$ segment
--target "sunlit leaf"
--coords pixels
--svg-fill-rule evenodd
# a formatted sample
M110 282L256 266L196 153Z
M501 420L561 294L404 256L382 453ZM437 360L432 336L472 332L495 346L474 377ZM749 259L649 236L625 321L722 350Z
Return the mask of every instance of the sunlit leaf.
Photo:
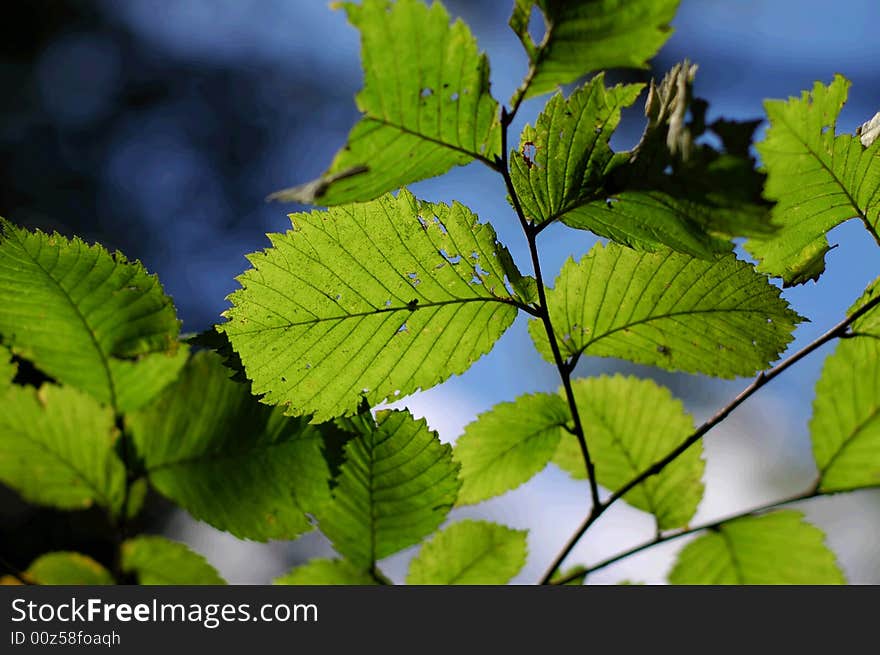
M360 433L345 445L345 460L333 490L333 499L319 515L320 528L332 542L337 551L362 570L367 570L378 560L416 543L439 526L454 503L459 486L458 467L452 460L452 451L449 445L441 444L436 434L429 430L424 419L416 421L407 411L384 411L378 413L376 425L369 421L360 421Z
M844 584L845 580L833 553L825 545L823 532L803 520L803 515L796 511L778 511L766 515L748 517L728 522L696 539L683 548L668 578L672 584L697 585L747 584L752 585L797 584Z
M517 316L516 297L505 285L504 253L490 225L478 223L475 215L458 203L451 206L419 202L404 189L395 197L388 195L373 202L336 208L327 211L292 215L293 230L269 236L274 247L248 257L254 267L237 278L243 287L230 296L233 306L224 314L229 321L219 326L239 354L254 390L266 403L282 405L290 415L314 414L316 422L354 413L363 397L371 406L434 386L452 375L464 372L475 360L488 351Z
M834 351L826 360L817 385L810 427L814 454L820 475L819 488L824 491L841 491L865 486L880 485L880 340L880 311L873 309L855 321L852 327L855 338L841 340ZM851 313L875 297L878 287L876 280L851 309Z
M530 60L530 70L518 94L523 94L527 98L551 91L560 85L574 81L590 72L619 67L645 68L649 59L653 57L671 35L669 24L676 12L680 0L594 0L586 2L572 2L568 0L517 0L510 25L523 43ZM547 27L542 43L535 45L528 33L528 17L532 6L539 7Z
M77 238L70 240L56 233L30 232L0 218L0 336L13 352L31 361L41 370L58 381L81 388L119 411L130 409L147 400L173 378L181 363L171 355L176 351L179 326L171 300L164 293L156 277L148 274L140 262L130 262L119 252L112 254L99 245L90 246ZM140 358L149 358L149 363L135 375L141 377L138 386L120 391L132 381L132 369ZM166 353L159 357L150 353Z
M773 220L782 227L772 238L764 240L752 239L745 246L760 261L759 270L781 277L787 285L799 284L819 277L825 268L824 258L829 248L826 232L848 219L859 218L876 239L880 226L880 143L875 141L867 148L856 135L837 134L837 118L847 98L850 83L838 74L828 87L816 81L812 91L786 101L770 99L764 103L771 124L758 148L768 174L766 196L777 202L772 214Z
M547 293L548 306L562 354L571 357L582 354L622 358L667 369L701 373L729 378L761 371L784 350L800 317L780 297L780 291L749 265L730 255L711 262L672 252L642 253L610 243L606 246L597 243L580 262L568 261L563 267L554 288ZM543 326L534 319L529 326L538 351L550 361L554 361Z
M337 559L315 559L301 566L296 567L286 574L274 580L272 584L281 585L376 585L377 583L369 574L355 566L347 560Z
M40 585L71 585L75 586L92 585L110 585L115 584L113 578L107 569L90 557L74 552L60 551L45 554L35 559L24 573L24 579Z
M45 384L38 390L31 387L11 385L0 396L0 480L14 489L30 502L66 509L83 509L96 503L114 511L121 509L125 480L125 469L115 450L118 434L112 410L100 404L91 396L74 388Z
M458 504L472 504L503 493L522 484L543 469L552 457L559 443L563 426L569 421L570 413L563 398L553 394L533 394L520 397L513 402L502 403L481 414L465 428L464 434L457 440L454 451L455 458L461 465L462 486L458 498Z
M450 16L439 1L429 6L417 0L365 0L361 4L339 3L361 35L365 83L356 100L362 117L350 133L347 145L339 151L326 173L313 182L273 194L276 199L327 205L369 200L413 182L445 173L450 168L477 160L494 163L494 157L501 153L497 103L489 94L489 64L466 25L459 20L450 25Z
M694 430L694 419L686 413L681 402L673 397L669 390L650 380L617 375L575 380L572 387L596 471L597 482L607 489L617 490L683 443ZM685 526L694 515L703 493L703 476L702 443L697 443L676 459L660 473L650 477L622 497L626 502L655 516L660 530ZM576 478L586 478L586 473L580 448L575 437L566 432L552 461Z
M521 570L525 563L527 554L527 531L513 529L489 522L466 520L451 525L438 533L422 546L418 554L411 563L406 583L413 585L474 585L505 584Z
M145 585L219 585L226 584L214 568L207 562L203 556L193 551L185 544L172 541L160 536L139 536L122 543L121 557L122 569L137 576L138 584Z

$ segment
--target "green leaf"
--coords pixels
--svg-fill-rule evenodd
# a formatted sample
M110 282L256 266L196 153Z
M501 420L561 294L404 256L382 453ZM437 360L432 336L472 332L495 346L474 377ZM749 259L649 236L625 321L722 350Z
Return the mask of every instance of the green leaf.
M203 556L193 551L185 544L172 541L160 536L140 536L126 541L122 545L122 566L124 571L135 574L140 585L222 585L226 583Z
M272 584L281 585L376 585L377 583L368 573L360 569L347 560L333 559L315 559L304 565L294 568L288 573L274 580Z
M573 390L596 471L597 482L608 489L617 490L683 443L694 430L694 420L669 390L650 380L617 375L575 380ZM660 473L650 477L627 493L623 498L627 503L655 515L659 529L670 529L686 525L694 515L703 493L702 477L704 470L701 442L686 451ZM586 478L582 454L575 437L566 432L552 461L576 478Z
M254 267L237 278L243 287L229 296L234 306L224 314L229 320L220 327L240 355L255 394L264 395L263 402L284 405L287 413L297 415L313 413L315 422L354 413L362 397L372 406L436 385L452 375L462 373L494 344L516 317L518 301L505 285L505 269L500 261L502 250L490 225L478 223L475 215L458 203L449 206L418 201L404 189L395 197L387 195L374 202L291 216L295 228L285 234L269 235L274 247L248 257Z
M688 585L704 584L708 585L735 584L761 585L792 584L844 584L845 580L833 553L826 547L822 531L804 521L802 512L788 510L733 520L703 535L683 548L669 576L670 583Z
M125 469L115 450L118 434L112 410L100 404L90 396L74 388L45 384L38 390L29 387L13 385L0 395L0 480L17 491L29 502L66 509L82 509L97 503L116 512L121 508L125 481Z
M698 141L707 131L705 116L708 106L706 102L692 97L692 86L697 67L685 61L674 66L659 84L651 83L645 110L648 123L640 142L631 152L604 156L591 163L594 179L581 187L575 202L558 218L571 227L590 230L636 249L654 251L665 245L681 252L706 259L714 259L717 253L731 252L731 237L768 235L775 231L769 221L768 203L761 197L764 176L757 172L749 148L758 122L716 121L707 127L722 141L724 152ZM582 152L561 150L555 157L566 160L574 154L574 161L587 157Z
M678 7L679 0L597 0L586 2L572 2L568 0L535 0L528 2L517 0L510 24L522 42L530 59L530 72L517 94L527 98L543 94L592 72L604 69L621 67L646 68L648 60L653 57L671 35L670 23ZM543 41L536 46L527 32L529 12L532 6L537 6L544 16L546 31Z
M839 491L880 484L880 343L874 335L843 340L838 344L834 353L827 358L820 378L817 383L812 418L810 424L814 456L820 473L819 489L823 491Z
M362 570L367 570L378 560L416 543L439 526L454 503L459 486L458 465L453 463L451 446L440 442L436 433L429 430L424 419L415 421L409 412L399 411L378 412L376 425L361 422L360 433L345 445L345 458L333 492L334 498L319 515L320 529L332 542L336 550Z
M149 406L127 418L127 422L152 484L156 489L199 519L239 537L263 541L270 539L291 539L313 528L305 513L315 512L329 498L329 472L323 457L321 431L304 420L284 417L280 409L266 407L250 394L246 385L232 381L218 354L203 351L193 356L177 381Z
M850 83L838 74L828 87L816 81L812 91L787 101L769 100L764 103L771 124L758 148L768 174L765 196L777 202L771 216L781 227L774 237L762 240L752 239L746 243L747 250L760 260L759 270L781 277L788 286L819 278L825 267L824 257L829 248L826 233L842 222L858 216L875 237L880 226L880 142L865 148L858 136L837 134L837 118L847 98Z
M40 585L66 585L70 586L97 585L114 585L114 580L110 573L100 564L91 558L75 552L61 551L44 554L33 561L24 575L26 579Z
M329 205L369 200L413 182L445 173L454 166L466 164L476 159L494 165L494 157L501 153L497 103L489 94L489 64L466 25L460 19L450 26L450 16L439 1L429 7L416 0L364 0L363 4L341 3L351 23L361 32L365 85L357 96L357 105L363 116L350 133L347 145L338 153L324 176L312 182L273 194L272 199Z
M171 300L164 293L156 277L148 274L139 262L128 262L121 253L111 254L99 245L89 246L77 237L70 241L57 233L29 232L0 218L0 304L5 309L0 315L0 335L14 353L33 362L37 367L58 381L81 388L119 411L136 406L140 400L130 391L123 393L120 388L131 381L133 362L154 352L173 354L178 346L177 337L179 326ZM146 374L154 383L143 382L144 391L156 392L174 373L159 371L164 363L172 370L176 365L175 359L168 357L161 360L152 360L146 367ZM119 408L118 395L123 395L127 407Z
M790 341L794 324L802 319L780 297L780 291L749 265L729 255L711 262L672 252L642 253L610 243L606 246L597 243L579 263L569 260L562 269L554 289L547 292L548 308L563 356L586 355L621 358L666 369L701 373L727 378L754 374L776 358ZM542 325L533 319L529 328L539 352L550 361L554 359Z
M852 333L864 336L880 338L880 309L875 307L858 318L851 324L850 329ZM853 305L848 311L848 315L850 316L869 302L875 299L880 290L880 276L868 285L864 293Z
M421 547L420 551L411 563L406 583L413 585L478 585L505 584L518 573L525 564L527 553L527 530L515 530L498 524L482 521L465 520L454 524L439 532Z
M464 434L457 440L454 451L455 458L461 465L462 486L457 501L459 505L471 504L499 495L520 485L542 470L551 459L559 443L563 426L570 420L570 413L564 399L557 395L540 393L518 397L514 402L502 403L481 414L465 428Z

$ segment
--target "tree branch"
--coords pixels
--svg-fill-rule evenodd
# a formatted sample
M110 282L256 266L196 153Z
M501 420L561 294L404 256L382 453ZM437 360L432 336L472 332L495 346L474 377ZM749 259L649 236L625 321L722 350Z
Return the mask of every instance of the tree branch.
M734 520L760 514L778 507L815 498L853 492L880 488L880 483L872 484L842 491L822 491L812 488L806 492L769 503L728 517L685 529L665 534L659 534L653 539L637 545L586 568L571 574L554 579L550 584L557 585L562 585L580 576L594 572L659 544L678 539L682 537L702 531L714 529Z
M726 419L729 414L758 390L787 369L828 342L845 335L850 325L880 303L878 295L812 342L767 371L763 371L744 389L726 405L699 427L681 444L664 457L637 475L615 492L603 503L594 506L589 514L569 539L541 580L541 584L548 584L551 579L573 548L597 519L612 505L640 483L657 474L699 440L714 427Z
M562 382L574 425L573 432L579 443L590 485L591 498L593 507L598 506L600 502L593 461L590 455L578 409L575 400L571 383L571 367L562 356L549 315L543 278L537 246L535 230L526 217L509 173L507 149L507 136L510 120L506 108L502 108L502 154L498 162L500 171L503 177L513 206L527 240L534 271L538 293L538 317L542 322L551 347L555 364Z

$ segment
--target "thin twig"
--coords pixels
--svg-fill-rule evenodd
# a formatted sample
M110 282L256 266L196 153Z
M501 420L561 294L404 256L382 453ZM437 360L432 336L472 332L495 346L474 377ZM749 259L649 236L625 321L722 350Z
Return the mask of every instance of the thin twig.
M681 530L665 534L659 534L652 539L637 545L586 568L582 568L571 574L554 579L550 584L557 585L562 585L578 577L592 573L631 556L660 544L702 531L715 529L731 521L760 514L779 507L820 497L835 495L845 491L822 491L812 488L806 492L782 499L707 523ZM845 490L846 493L880 488L880 483Z
M828 342L847 334L848 327L855 321L880 303L880 295L878 295L812 342L767 371L763 371L742 391L708 420L704 423L681 444L664 457L637 475L610 496L602 503L594 506L588 515L566 543L541 580L541 584L548 584L567 556L596 520L612 505L632 489L650 477L658 474L673 461L699 440L714 427L723 421L734 410L758 390L787 369Z
M599 494L594 465L590 455L581 420L574 396L571 381L571 368L561 354L549 314L543 277L534 229L526 217L510 176L507 155L507 129L510 121L506 108L502 108L502 154L498 162L500 171L503 177L513 206L527 240L534 271L538 295L538 317L542 322L549 341L555 364L561 378L573 421L573 432L579 443L589 481L592 503L594 507L600 503Z

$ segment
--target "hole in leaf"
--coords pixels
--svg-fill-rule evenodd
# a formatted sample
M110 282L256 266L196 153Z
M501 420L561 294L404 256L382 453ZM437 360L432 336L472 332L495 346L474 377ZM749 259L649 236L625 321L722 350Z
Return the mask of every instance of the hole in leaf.
M471 279L470 284L473 285L482 285L482 281L477 275L473 275Z
M280 378L283 383L287 381L286 379L287 378L283 376Z
M475 252L477 251L472 251L470 255L471 258L475 260L479 259L479 253Z
M433 96L433 90L430 88L426 87L421 90L420 95L422 98L426 98L431 96L432 94Z
M403 333L408 332L408 327L406 322L404 322L397 330L395 334L399 334Z
M445 235L449 233L448 232L445 226L441 220L437 216L433 216L433 221L438 228L440 229L441 233Z
M547 27L544 16L536 4L531 7L532 8L527 28L528 33L535 43L540 43L545 37Z
M387 299L384 304L385 307L389 307L393 304L392 303L391 299Z
M447 262L454 265L459 263L462 258L460 254L453 255L449 255L443 248L438 251L441 256L445 258Z
M427 231L428 227L428 223L427 222L420 214L417 218L420 225L422 229Z
M522 142L521 149L521 156L530 169L534 164L534 160L537 152L537 147L535 143L531 141Z
M450 99L450 100L454 102L458 101L459 97L459 93L455 92L451 94Z

